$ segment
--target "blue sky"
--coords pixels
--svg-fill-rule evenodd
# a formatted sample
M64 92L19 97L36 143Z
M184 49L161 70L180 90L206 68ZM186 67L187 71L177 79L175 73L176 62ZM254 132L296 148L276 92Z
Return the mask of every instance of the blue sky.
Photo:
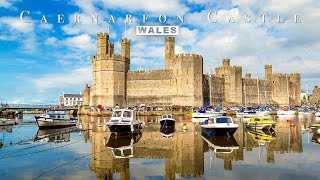
M142 23L142 14L148 15L150 22L143 25L163 25L156 20L161 13L168 16L167 24L180 26L180 34L176 39L176 53L192 53L201 54L204 59L204 71L209 73L209 65L214 68L220 65L223 58L230 58L232 65L243 66L243 75L249 71L253 77L264 78L264 64L272 64L275 72L291 73L300 72L302 76L302 89L306 89L306 83L310 92L315 85L320 85L319 79L320 59L320 35L317 31L320 27L319 1L313 0L267 1L252 2L245 0L229 0L221 2L205 0L185 0L181 1L169 0L165 1L155 0L144 1L133 0L129 3L125 1L99 0L67 0L35 0L31 1L11 0L0 0L0 80L0 101L11 103L52 104L58 102L58 97L63 93L78 93L83 90L85 83L91 83L91 55L96 54L96 32L106 32L108 19L113 15L117 23L111 23L111 41L115 43L115 50L118 54L120 50L119 40L124 37L124 21L126 13L134 16L134 23L127 26L127 37L132 40L131 51L131 69L160 69L164 67L164 37L141 37L135 36L135 26ZM218 23L208 23L207 18L207 13L212 10L218 11ZM24 10L30 11L31 23L22 23L19 18L20 13ZM303 21L299 24L293 23L293 15L298 13ZM91 14L99 16L99 24L91 24ZM65 23L57 24L57 14L64 14ZM80 14L82 24L73 23L74 14ZM183 24L176 22L176 15L185 15L185 20ZM286 21L282 24L276 23L278 13ZM252 23L243 23L247 14L251 15ZM260 14L267 14L266 23L261 23ZM47 18L48 24L40 23L43 14ZM227 23L230 16L234 17L236 23Z

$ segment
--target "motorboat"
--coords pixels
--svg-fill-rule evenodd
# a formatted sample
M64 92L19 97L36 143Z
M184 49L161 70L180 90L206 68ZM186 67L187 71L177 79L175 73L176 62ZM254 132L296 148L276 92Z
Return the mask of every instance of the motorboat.
M214 152L217 153L231 153L235 150L237 150L239 149L239 145L236 140L233 136L228 137L222 136L213 136L205 131L202 131L201 138L207 143L210 148L213 148Z
M49 109L48 114L44 114L35 116L36 121L38 125L39 129L47 129L54 128L52 129L68 127L72 126L76 126L78 119L74 117L70 117L70 113L69 110L50 110Z
M317 117L320 117L320 111L319 111L315 113L316 118Z
M162 116L162 117L159 121L161 126L175 126L175 122L177 121L173 118L173 115L169 114L165 114L163 115Z
M122 135L116 136L115 134L111 134L108 140L106 137L104 143L107 148L111 149L114 158L122 159L125 158L130 158L134 157L134 144L138 142L142 136L142 134L140 131L139 133L133 134Z
M206 109L200 109L200 111L199 109L197 113L197 111L193 113L192 114L192 118L207 118L215 116L215 114L211 113L211 110L207 111Z
M172 138L174 135L176 130L175 129L175 124L171 125L173 126L162 125L161 123L160 130L160 135L161 133L162 137L167 138Z
M310 129L311 129L313 133L317 133L320 134L320 123L314 123L316 124L312 124L310 127Z
M105 123L108 127L111 133L117 134L126 133L136 133L140 131L141 128L142 130L142 122L136 119L136 112L135 110L125 109L115 109L112 114L112 115L111 119L107 122Z
M311 139L311 143L312 142L316 145L320 145L320 133L314 133Z
M269 116L260 117L262 116L257 116L255 117L254 117L248 121L245 122L245 126L250 128L259 129L268 129L275 128L276 122Z
M248 128L247 132L248 132L254 141L256 141L260 143L270 142L276 139L276 134L274 130L272 129L256 129Z
M246 107L236 113L237 116L241 116L246 118L251 117L257 116L257 112L251 107Z
M16 125L17 123L15 119L10 119L0 118L0 126L1 126Z
M70 140L70 133L73 132L77 131L79 129L75 126L71 126L73 127L62 128L54 129L40 129L38 130L36 135L35 136L34 141L43 142L55 142L53 143L69 142Z
M277 111L277 115L295 115L297 113L296 110L292 110L288 107L284 107L286 108L280 109Z
M227 135L231 136L234 134L238 127L238 124L235 124L232 119L231 117L225 116L222 116L218 117L210 118L204 121L201 125L201 127L203 130L211 132L212 135L216 136Z

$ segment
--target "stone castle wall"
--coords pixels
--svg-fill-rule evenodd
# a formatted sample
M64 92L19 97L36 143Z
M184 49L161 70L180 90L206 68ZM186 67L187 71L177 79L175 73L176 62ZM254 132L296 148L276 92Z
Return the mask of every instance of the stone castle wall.
M320 104L320 88L317 86L316 85L313 91L313 95L311 101L312 104Z
M85 87L84 101L84 105L96 106L100 104L104 106L111 107L117 105L122 107L127 106L143 104L150 106L186 106L221 105L225 106L234 105L289 105L300 105L300 87L301 81L300 74L273 74L271 65L265 65L265 79L252 79L249 73L244 79L242 76L242 66L230 66L230 59L223 59L223 65L216 68L215 74L209 75L203 75L203 59L201 55L193 54L175 54L175 38L171 37L165 38L165 69L158 70L130 71L130 40L125 38L121 40L121 55L114 55L114 44L109 41L109 35L105 33L97 33L97 42L98 50L97 54L92 56L92 82L91 87Z

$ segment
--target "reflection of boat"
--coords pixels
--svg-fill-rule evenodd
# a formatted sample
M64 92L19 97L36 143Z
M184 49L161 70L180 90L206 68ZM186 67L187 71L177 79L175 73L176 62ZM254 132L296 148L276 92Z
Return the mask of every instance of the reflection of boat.
M142 135L142 134L140 131L139 133L127 135L121 135L117 136L113 134L111 134L108 141L107 140L105 137L105 146L109 147L112 151L114 157L117 158L129 158L134 157L134 147L133 149L134 144L138 142L140 139Z
M142 122L136 119L136 113L134 110L126 109L117 109L115 110L114 110L111 118L106 124L108 127L111 133L117 133L115 134L122 133L135 133L139 132L142 127Z
M202 122L201 128L205 129L206 131L210 131L213 135L218 136L223 135L227 135L227 134L231 136L234 134L238 127L238 124L235 124L232 119L231 117L224 116L220 116L222 117L210 118L203 123Z
M0 126L15 125L16 123L15 119L10 119L0 118Z
M36 135L34 139L34 141L38 141L53 142L58 143L62 142L66 142L70 141L70 133L78 130L78 128L76 127L67 127L67 128L49 129L38 130Z
M211 147L213 148L215 153L230 153L234 150L239 149L239 145L236 140L233 136L229 137L221 136L213 136L205 131L202 131L202 137L204 141L208 143L209 147Z
M259 129L266 129L275 128L276 122L269 116L259 117L261 116L255 116L257 117L253 117L250 121L248 121L245 123L247 127Z
M174 126L176 121L175 120L174 118L173 120L173 115L169 114L166 114L161 117L163 118L159 120L161 126Z
M283 108L285 109L280 109L277 111L277 115L295 115L296 113L296 111L294 110L292 110L288 107Z
M254 129L250 128L249 127L248 132L253 139L254 141L261 142L270 142L276 139L276 135L274 130L272 129Z
M311 129L313 133L317 133L320 134L320 123L315 123L317 124L313 124L310 126L310 130Z
M41 115L35 116L35 118L40 129L59 128L74 126L77 124L77 118L70 117L70 112L67 110L51 110L45 115Z
M320 145L320 134L318 133L314 133L312 137L311 142L313 142L315 144Z
M10 132L8 133L12 132L13 126L14 125L8 125L4 126L0 126L0 132Z
M161 126L160 128L160 132L163 137L166 138L170 138L174 136L175 130L175 126Z

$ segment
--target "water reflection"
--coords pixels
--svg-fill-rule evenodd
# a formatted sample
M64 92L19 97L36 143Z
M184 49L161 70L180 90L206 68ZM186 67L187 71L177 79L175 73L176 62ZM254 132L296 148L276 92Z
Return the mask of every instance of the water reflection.
M273 117L278 121L275 129L266 130L246 129L241 118L235 118L235 122L239 123L239 127L233 137L212 137L202 132L198 122L184 117L177 117L175 127L162 127L159 122L160 117L140 117L145 123L145 127L140 134L133 136L115 136L110 134L103 124L109 119L107 118L84 117L80 118L81 122L82 134L84 138L85 142L90 142L91 150L91 169L96 175L97 179L111 179L120 176L120 179L131 179L134 162L140 159L154 159L163 160L165 168L163 175L166 179L187 178L201 178L207 174L205 165L209 162L210 166L217 168L221 165L213 159L218 159L223 160L223 169L234 171L233 162L245 162L248 155L251 151L250 159L254 159L258 162L264 159L267 164L277 164L277 158L284 154L293 153L303 153L302 138L303 133L308 133L308 127L317 121L315 118L307 116L303 118L295 116L287 116ZM319 134L314 134L310 141L319 144ZM172 138L164 138L164 136L169 136Z
M34 141L43 142L55 142L53 143L69 142L70 140L70 133L78 130L78 128L76 127L68 127L68 128L50 129L46 129L40 130L40 129L38 130L36 135L34 139Z

